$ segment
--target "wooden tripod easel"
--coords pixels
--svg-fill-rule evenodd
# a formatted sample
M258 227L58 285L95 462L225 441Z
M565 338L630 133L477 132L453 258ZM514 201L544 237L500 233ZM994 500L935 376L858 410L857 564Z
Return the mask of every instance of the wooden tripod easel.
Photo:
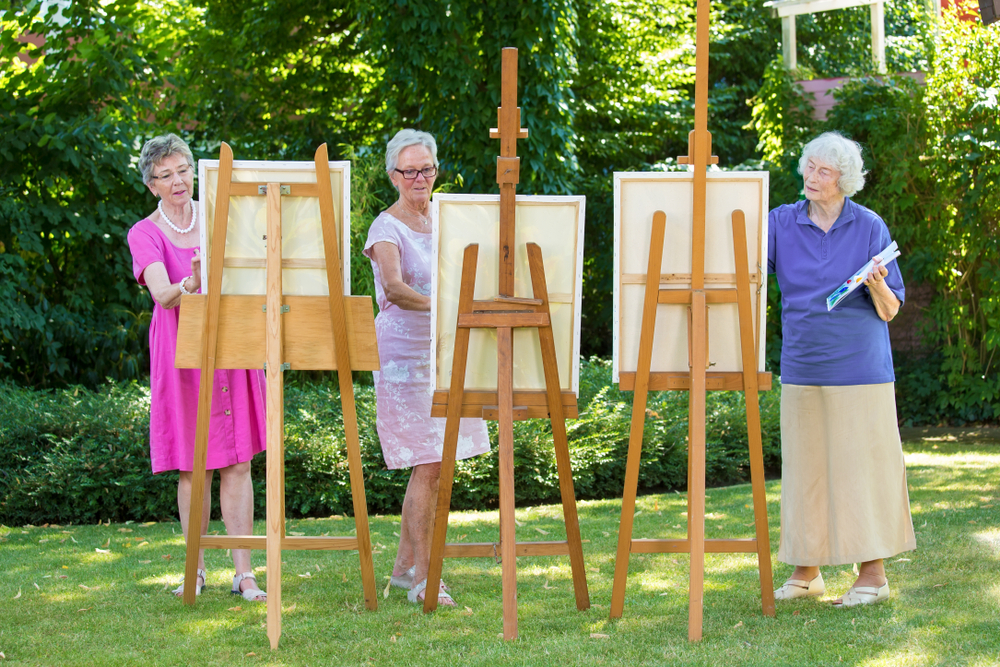
M707 166L719 162L712 154L711 135L707 128L709 16L709 0L697 0L697 24L695 128L690 134L688 155L679 158L679 163L693 165L693 220L691 289L660 289L660 277L666 218L664 211L654 213L645 286L637 372L620 374L620 389L634 391L630 437L610 613L611 619L622 616L630 553L690 553L689 640L698 641L702 636L704 553L757 553L764 615L775 614L765 493L758 390L770 388L770 373L757 373L752 317L745 220L743 210L731 213L736 267L736 289L705 289L705 249ZM648 391L653 390L689 390L688 519L687 540L632 539L633 524ZM756 538L752 539L705 539L705 428L706 390L741 390L745 392ZM657 304L681 304L689 308L689 373L650 373ZM707 303L735 303L738 310L743 373L708 372L708 334Z
M351 370L379 370L371 297L344 296L326 143L315 154L316 183L252 183L232 181L233 154L226 142L220 148L219 175L207 294L183 296L178 334L177 368L201 368L201 375L184 592L185 604L194 605L199 548L267 550L267 630L272 649L276 648L281 634L281 550L358 550L365 604L370 611L378 608ZM292 368L304 370L338 370L357 537L290 537L285 534L283 371ZM266 536L200 536L201 517L214 371L218 368L259 368L263 365L267 374ZM295 268L297 260L282 260L281 196L318 197L329 296L282 296L282 268ZM231 197L264 196L267 201L266 296L221 295L230 201Z
M460 417L477 417L499 420L500 555L502 560L503 638L509 640L518 637L516 556L569 555L578 610L590 608L565 424L565 414L576 415L576 396L571 392L562 392L559 380L546 281L540 247L532 242L527 244L533 299L514 297L515 199L520 170L515 140L527 137L527 130L520 127L520 110L517 106L517 48L502 49L502 89L497 128L491 130L491 138L501 139L501 154L497 159L497 181L500 186L500 256L499 295L492 300L474 301L478 243L465 247L450 390L435 393L433 416L447 418L424 609L425 613L435 610L444 557L497 556L493 543L465 544L446 544ZM515 533L513 421L548 417L551 421L567 538L563 541L517 543ZM471 328L495 329L497 333L497 392L466 392L464 388ZM523 327L538 329L546 388L545 392L513 392L513 329Z

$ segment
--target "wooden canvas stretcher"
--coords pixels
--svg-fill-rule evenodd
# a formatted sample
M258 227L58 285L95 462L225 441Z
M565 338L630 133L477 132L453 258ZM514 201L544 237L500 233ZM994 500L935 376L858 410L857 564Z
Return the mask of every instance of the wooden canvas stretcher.
M277 647L281 632L281 551L290 550L358 550L365 604L370 611L378 608L351 371L379 370L371 297L346 296L349 277L339 236L346 238L347 206L335 206L334 188L344 194L349 183L349 164L329 162L325 143L316 151L315 163L234 162L231 149L223 142L219 161L201 164L202 201L215 204L205 220L203 267L207 293L181 297L176 367L202 369L186 561L184 602L194 605L199 548L267 550L267 631L272 649ZM356 529L355 537L287 536L285 530L283 371L288 370L338 370ZM267 376L267 481L266 536L200 535L210 409L214 371L221 368L264 368Z

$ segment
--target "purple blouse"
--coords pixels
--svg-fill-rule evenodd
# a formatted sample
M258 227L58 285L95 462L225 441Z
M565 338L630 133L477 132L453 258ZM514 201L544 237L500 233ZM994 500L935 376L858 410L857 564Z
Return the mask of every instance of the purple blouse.
M879 317L866 287L854 291L831 311L827 311L825 298L892 241L886 223L874 212L846 198L842 213L826 234L807 217L807 200L775 208L770 212L768 232L768 272L775 274L781 290L782 326L781 381L786 384L832 386L879 384L895 381L887 323ZM886 284L902 303L906 295L897 260L887 266Z

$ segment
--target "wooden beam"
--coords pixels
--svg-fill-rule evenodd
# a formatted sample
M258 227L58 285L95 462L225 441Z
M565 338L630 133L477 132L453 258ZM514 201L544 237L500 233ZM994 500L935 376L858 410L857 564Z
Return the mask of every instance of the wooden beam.
M872 56L874 65L877 72L881 74L886 74L885 40L884 11L884 5L881 1L870 4L872 52Z
M691 553L691 541L686 539L634 539L631 543L631 553ZM757 539L747 538L749 539L704 539L704 553L757 553Z
M786 68L794 71L797 67L796 21L795 14L781 17L782 31L782 49L783 61Z
M681 372L652 372L650 376L648 389L657 391L672 390L690 390L691 383L689 374ZM743 390L744 378L741 372L707 372L706 377L706 389L710 391L738 391ZM624 391L634 391L636 372L620 372L619 377L619 388ZM770 390L772 386L772 375L768 372L757 372L759 390Z
M858 6L881 4L884 0L773 0L763 5L769 9L772 17L781 17L792 16L830 11Z

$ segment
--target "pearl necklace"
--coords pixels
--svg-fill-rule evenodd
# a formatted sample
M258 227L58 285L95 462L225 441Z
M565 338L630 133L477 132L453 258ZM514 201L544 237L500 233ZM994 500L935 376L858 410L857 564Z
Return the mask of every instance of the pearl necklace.
M186 229L182 229L173 224L173 223L166 214L162 206L162 200L159 200L157 207L158 211L167 225L177 233L184 234L191 232L195 227L197 219L197 211L193 204L193 201L191 202L192 214L190 225Z

